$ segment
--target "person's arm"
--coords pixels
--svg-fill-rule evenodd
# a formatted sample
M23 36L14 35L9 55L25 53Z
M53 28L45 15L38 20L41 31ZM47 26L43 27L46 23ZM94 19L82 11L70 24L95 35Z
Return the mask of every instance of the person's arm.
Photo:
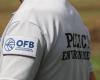
M7 31L3 37L3 45L1 61L0 68L0 80L34 80L34 79L36 75L41 62L43 51L44 50L43 37L40 30L37 25L34 24L29 22L23 22L25 23L20 22L16 22L16 23L11 24Z
M3 58L2 61L3 59L1 66L0 71L1 69L0 74L0 80L32 80L34 77L35 74L36 76L36 71L35 70L36 68L34 64L35 60L34 59L26 58L28 57L18 56L13 56L11 55L7 56L8 55L1 57ZM32 75L33 74L33 77Z

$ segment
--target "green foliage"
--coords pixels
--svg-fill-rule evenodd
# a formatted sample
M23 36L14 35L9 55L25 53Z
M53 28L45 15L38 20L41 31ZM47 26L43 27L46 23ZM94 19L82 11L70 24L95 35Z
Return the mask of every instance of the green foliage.
M100 59L100 51L96 52L92 57L92 62L94 70L96 75L96 79L99 80L100 80L100 61L99 63Z

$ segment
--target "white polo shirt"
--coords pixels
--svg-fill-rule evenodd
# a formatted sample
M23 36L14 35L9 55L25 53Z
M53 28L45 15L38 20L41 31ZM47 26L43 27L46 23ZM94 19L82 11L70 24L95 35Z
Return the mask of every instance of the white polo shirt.
M0 54L1 52L1 36L0 38Z
M68 1L64 0L25 0L20 7L13 17L10 21L6 28L2 37L2 53L0 68L0 80L89 80L89 74L91 71L91 67L89 59L90 59L90 36L88 30L84 24L83 23L78 13L77 12Z

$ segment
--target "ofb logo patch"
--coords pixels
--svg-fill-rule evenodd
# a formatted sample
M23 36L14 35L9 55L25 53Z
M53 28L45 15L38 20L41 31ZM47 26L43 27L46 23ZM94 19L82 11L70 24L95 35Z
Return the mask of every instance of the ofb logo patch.
M4 47L6 51L10 51L14 49L15 45L15 40L11 38L10 38L6 40Z
M5 41L4 46L5 51L13 51L11 50L24 51L33 52L34 44L34 42L33 41L25 40L17 39L9 38Z
M12 54L21 55L25 56L36 57L36 53L38 40L39 39L35 38L31 37L33 38L28 37L30 38L22 37L16 37L10 36L12 37L9 36L5 38L3 48L3 54Z

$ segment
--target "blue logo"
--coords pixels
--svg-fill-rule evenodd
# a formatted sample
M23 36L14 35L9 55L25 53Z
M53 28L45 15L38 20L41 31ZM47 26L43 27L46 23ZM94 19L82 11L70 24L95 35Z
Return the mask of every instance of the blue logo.
M34 44L34 42L32 41L22 40L18 40L11 38L10 38L6 40L4 47L6 51L12 51L13 49L19 51L24 51L33 52ZM16 41L15 42L15 40L16 40Z
M34 42L32 41L20 40L19 39L16 43L16 47L15 50L19 50L24 51L33 52L34 44Z
M10 51L14 49L15 45L15 40L11 38L10 37L7 41L6 39L5 45L6 46L4 46L6 51Z
M32 41L30 41L18 40L16 44L18 47L29 48L34 48L34 42Z

